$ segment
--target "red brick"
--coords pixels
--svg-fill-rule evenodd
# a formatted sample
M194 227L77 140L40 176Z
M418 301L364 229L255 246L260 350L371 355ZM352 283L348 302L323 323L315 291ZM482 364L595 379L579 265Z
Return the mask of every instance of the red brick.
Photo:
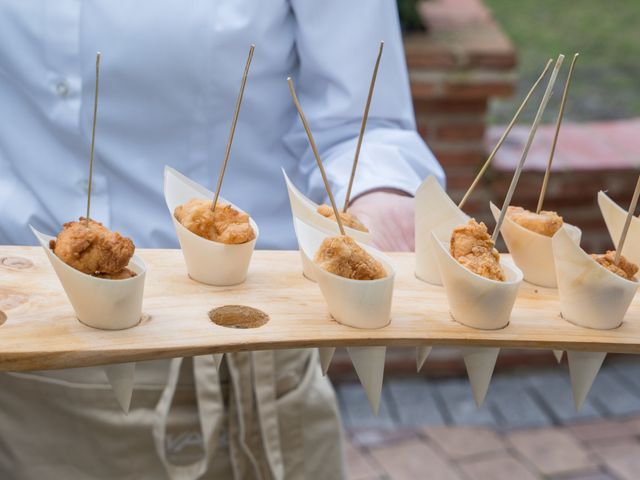
M408 69L425 68L444 68L448 69L454 67L456 64L454 53L451 49L444 45L432 42L432 36L428 33L413 33L404 36L404 47Z
M521 456L525 458L544 474L549 475L584 471L592 469L597 465L590 454L581 446L577 440L567 433L561 430L549 429L541 429L537 430L525 430L512 433L508 435L508 439Z
M449 166L475 166L479 167L486 158L486 153L472 150L466 151L450 151L434 148L433 153L445 169Z
M347 467L349 474L349 478L353 480L362 480L375 478L379 477L382 472L375 465L373 461L368 454L362 452L355 448L351 443L347 443L345 451L347 463Z
M414 109L417 115L424 114L428 115L436 113L453 114L480 114L484 115L487 109L487 99L470 99L448 98L441 99L414 99Z
M413 98L429 98L433 97L442 96L442 86L437 84L430 83L430 84L425 83L411 82L411 92Z
M496 456L485 457L460 464L460 466L466 475L472 480L484 480L488 479L495 480L511 480L515 479L522 480L535 480L540 477L533 473L517 459L504 453Z
M517 67L517 59L514 52L504 53L506 52L471 52L469 55L469 64L474 66L497 69L511 69Z
M492 429L477 427L431 427L424 430L434 443L438 445L451 459L460 459L493 452L502 452L507 450L503 441Z
M485 127L483 123L477 124L448 124L442 125L435 130L435 137L441 140L480 140L483 138L485 131Z
M511 96L515 91L515 87L512 83L506 82L499 82L494 83L479 84L457 83L447 83L441 86L440 91L441 89L443 95L464 98L480 98L498 96Z
M407 479L425 478L425 472L429 472L430 477L445 480L458 480L462 478L454 467L440 456L435 450L426 443L418 440L411 441L387 447L376 448L371 451L372 456L383 468L389 477L400 480Z

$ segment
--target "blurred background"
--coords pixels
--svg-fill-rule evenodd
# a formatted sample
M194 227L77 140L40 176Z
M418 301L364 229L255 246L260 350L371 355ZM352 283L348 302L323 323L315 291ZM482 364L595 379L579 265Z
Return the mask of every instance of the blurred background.
M455 202L460 199L548 60L562 53L567 57L532 148L512 203L532 210L536 206L549 153L564 82L573 53L581 53L576 64L544 207L555 211L583 231L582 246L591 253L613 248L596 202L597 191L606 189L614 200L627 209L637 179L640 155L640 1L628 0L559 2L555 0L398 0L418 129L447 171L447 190ZM392 349L388 354L380 416L373 416L345 352L337 352L329 374L337 388L348 440L349 467L353 479L636 479L640 477L640 370L633 356L609 355L580 413L575 411L565 359L559 366L549 351L502 350L485 404L476 409L461 358L455 350L435 348L420 374L416 376L414 349ZM547 80L534 95L485 177L465 206L465 212L492 225L487 202L501 203L524 145Z

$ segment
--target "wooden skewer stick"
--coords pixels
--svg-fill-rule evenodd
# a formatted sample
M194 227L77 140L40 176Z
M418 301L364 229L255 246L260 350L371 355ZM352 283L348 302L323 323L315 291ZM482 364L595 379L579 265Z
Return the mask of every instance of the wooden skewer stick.
M494 231L492 237L493 243L497 240L507 209L510 204L513 195L531 145L547 104L551 96L556 79L561 66L564 59L564 55L559 55L551 75L541 102L535 117L524 149L520 160L513 177L508 191L506 196Z
M557 119L555 131L551 149L539 198L536 211L539 214L542 208L546 192L551 171L551 168L555 152L560 129L564 114L565 107L567 99L575 63L577 61L579 54L575 53L571 63L567 78L565 83L560 108Z
M545 76L553 60L549 59L544 69L525 97L518 109L497 143L465 194L458 204L458 208L462 209L462 208L472 193L492 162L497 152L504 142L519 118L521 113L527 104L530 98L538 86Z
M626 219L621 235L620 239L617 246L615 255L614 262L617 265L619 261L631 222L632 219L637 206L640 195L640 176L639 176L634 192L629 210Z
M383 52L384 42L381 41L370 84L368 95L362 120L361 127L358 139L350 177L344 204L343 211L346 212L349 205L350 198L354 179L360 152L367 121L378 70L381 58Z
M223 161L217 184L211 209L215 211L228 161L238 118L248 74L255 48L253 43L250 48L243 75L236 103L230 131L226 147Z
M101 52L96 52L96 68L95 85L94 104L92 128L92 135L90 153L90 159L89 174L87 194L87 206L85 220L85 225L89 226L91 200L94 153L95 139L96 125L98 104L99 88L99 82L100 64Z
M310 145L317 162L330 202L332 206L341 235L345 236L346 235L342 221L333 195L315 142L311 131L296 94L294 86L291 77L288 77L287 80L290 91L294 102L305 130L307 134Z

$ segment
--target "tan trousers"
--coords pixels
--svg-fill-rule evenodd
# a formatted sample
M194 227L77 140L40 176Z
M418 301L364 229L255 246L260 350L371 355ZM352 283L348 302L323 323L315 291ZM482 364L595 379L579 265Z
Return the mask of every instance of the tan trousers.
M136 370L136 384L130 414L122 414L100 368L89 368L22 374L0 374L0 478L25 479L193 479L315 478L340 479L345 477L341 430L334 393L328 381L321 375L315 350L286 350L288 351L239 353L226 356L220 372L216 371L210 356L139 363Z

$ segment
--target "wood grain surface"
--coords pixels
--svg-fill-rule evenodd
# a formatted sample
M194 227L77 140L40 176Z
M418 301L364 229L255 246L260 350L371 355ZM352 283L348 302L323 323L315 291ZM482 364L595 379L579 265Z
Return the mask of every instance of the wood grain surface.
M591 330L568 323L560 317L556 290L522 284L509 326L497 331L474 330L451 320L444 290L417 280L414 275L413 254L404 253L389 254L398 270L390 325L380 330L360 330L340 325L329 316L318 286L302 277L299 252L257 251L250 266L248 279L244 284L232 287L212 287L198 283L188 278L180 250L138 250L148 267L142 322L134 328L118 331L103 331L90 328L77 321L71 306L42 249L33 247L0 247L0 309L6 316L4 323L0 319L0 371L42 370L235 351L306 347L376 345L403 346L432 345L488 346L640 353L640 302L636 297L621 327L608 331ZM245 305L265 311L271 319L264 326L251 329L237 329L216 325L209 318L209 311L225 305Z

